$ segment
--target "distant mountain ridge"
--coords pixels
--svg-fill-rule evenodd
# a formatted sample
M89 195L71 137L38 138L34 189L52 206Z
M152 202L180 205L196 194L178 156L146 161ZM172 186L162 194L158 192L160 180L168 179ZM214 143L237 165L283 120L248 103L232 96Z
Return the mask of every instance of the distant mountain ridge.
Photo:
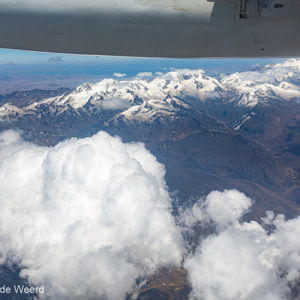
M58 90L58 95L51 94L43 99L38 98L28 103L28 101L16 101L16 97L12 93L9 98L1 96L0 121L12 121L19 116L36 114L39 118L44 118L40 108L48 106L51 116L60 115L66 110L73 109L80 115L92 115L101 113L101 111L110 109L119 110L121 115L128 120L150 121L157 116L164 115L174 116L179 109L198 109L202 106L209 105L216 102L220 104L230 104L237 107L247 107L252 108L261 103L265 103L269 101L299 101L300 93L300 61L292 59L283 63L269 65L244 72L227 75L221 75L218 79L206 76L202 70L177 70L161 75L149 80L140 78L129 80L121 80L105 79L95 84L85 83L72 91ZM240 121L245 123L245 117Z
M23 115L36 113L38 116L40 106L51 106L51 115L60 114L67 109L75 109L79 114L84 112L91 114L107 109L120 109L127 118L137 118L136 110L147 112L149 108L158 112L171 113L179 106L186 108L197 108L205 102L208 106L212 102L231 104L242 107L254 107L259 103L271 100L282 100L297 101L299 97L300 71L300 60L291 59L283 63L277 64L271 64L264 67L257 67L250 71L221 76L214 78L206 76L202 70L179 70L160 75L153 79L147 80L140 78L119 81L111 79L105 79L96 84L85 83L72 91L67 90L63 95L63 90L57 90L57 96L50 91L48 97L32 99L30 103L24 101L31 92L24 92L23 101L14 93L1 97L2 110L0 115L1 121L10 121L14 118L9 109L5 110L5 104L8 103L22 109L19 113ZM144 122L149 115L142 115Z
M127 81L119 81L111 79L105 79L96 84L84 83L73 91L65 93L61 95L33 102L26 106L22 105L14 105L15 103L4 104L1 108L0 115L0 121L13 121L17 116L35 115L39 115L42 107L48 106L52 116L59 115L65 111L70 109L74 110L80 115L94 115L106 110L119 110L124 117L129 120L151 121L152 117L161 115L166 116L175 116L177 111L181 109L193 109L192 104L189 98L197 98L204 102L210 99L223 99L227 97L227 91L225 87L215 79L203 75L201 71L191 71L185 70L183 71L171 72L156 78L150 81L142 79L138 79Z

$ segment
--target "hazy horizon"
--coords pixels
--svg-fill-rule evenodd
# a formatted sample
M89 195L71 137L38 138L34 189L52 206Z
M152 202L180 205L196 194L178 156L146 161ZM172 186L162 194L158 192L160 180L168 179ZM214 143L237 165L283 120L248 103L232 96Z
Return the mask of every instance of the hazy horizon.
M193 59L142 58L132 57L117 57L86 55L77 55L35 52L16 50L0 49L0 94L6 94L17 90L46 89L56 89L60 87L74 88L84 82L97 82L106 77L115 77L113 73L126 73L127 78L133 77L142 72L167 72L173 68L178 69L188 68L189 69L203 69L207 74L211 76L222 73L229 73L238 72L251 69L254 65L265 65L274 62L280 62L285 59L280 58L248 59L207 59L203 58Z

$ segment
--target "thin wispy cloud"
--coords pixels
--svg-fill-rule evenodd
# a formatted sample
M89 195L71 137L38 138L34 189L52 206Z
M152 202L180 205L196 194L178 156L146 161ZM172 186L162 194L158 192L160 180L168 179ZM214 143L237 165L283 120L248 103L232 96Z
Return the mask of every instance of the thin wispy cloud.
M121 110L129 107L130 106L127 100L119 98L110 98L102 100L101 105L101 106L103 109L112 110Z
M63 61L62 57L56 56L52 56L54 57L49 58L48 62L53 63L59 62Z

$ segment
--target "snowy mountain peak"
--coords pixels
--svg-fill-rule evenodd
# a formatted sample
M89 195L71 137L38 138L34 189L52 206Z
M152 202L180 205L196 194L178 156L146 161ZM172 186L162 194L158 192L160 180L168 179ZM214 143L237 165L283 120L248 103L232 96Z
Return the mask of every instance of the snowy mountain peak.
M239 73L235 73L228 76L223 76L220 81L226 86L236 90L239 95L237 103L238 106L248 106L253 107L259 102L272 99L291 100L299 97L300 77L300 60L295 59L291 59L282 63L274 64L270 64L264 67L256 67L249 71Z
M80 92L84 91L88 91L92 90L93 84L87 82L85 83L84 83L80 86L75 89L75 91Z
M122 99L122 101L126 101L129 106L137 104L141 104L146 101L153 107L166 107L170 106L170 110L173 110L172 104L189 106L183 103L184 98L190 97L197 98L204 102L208 99L215 98L224 98L228 90L218 80L204 75L202 70L177 70L158 76L152 80L149 80L137 78L132 80L124 80L118 81L111 79L105 79L96 84L84 83L72 92L61 97L45 100L45 102L53 102L58 106L69 105L75 109L83 108L89 101L96 105L97 101L100 106L102 101L107 101L110 99ZM173 101L165 101L169 96Z
M224 104L229 103L238 107L253 107L261 102L300 99L300 60L291 59L279 64L270 64L265 67L257 67L249 71L226 75L222 75L219 79L205 75L204 70L173 70L164 74L159 74L154 78L146 78L138 77L126 80L104 79L97 83L84 83L72 91L62 95L34 102L26 106L19 107L6 104L0 107L0 122L28 114L36 114L42 117L45 113L47 118L51 115L59 115L74 109L74 114L98 114L110 110L115 114L131 120L152 120L158 117L175 117L180 111L193 109L200 110L205 106L214 103Z
M288 68L299 69L300 71L300 60L293 58L294 59L290 59L281 63L273 64L266 65L265 69L269 69L274 68L272 69L281 68Z

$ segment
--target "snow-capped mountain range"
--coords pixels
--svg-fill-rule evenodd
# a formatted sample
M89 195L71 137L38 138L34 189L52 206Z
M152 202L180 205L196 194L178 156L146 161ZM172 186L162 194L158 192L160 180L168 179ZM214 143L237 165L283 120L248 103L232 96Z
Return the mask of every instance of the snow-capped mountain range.
M256 67L249 71L239 73L235 73L228 76L221 76L221 83L227 87L236 90L239 98L236 101L236 105L243 106L254 107L260 102L268 100L294 100L299 101L300 91L300 60L291 59L282 63L274 64L270 64L264 67Z
M96 84L84 83L73 91L60 96L45 99L41 101L34 102L24 107L20 108L15 105L7 103L0 107L0 121L12 121L24 115L34 115L42 117L41 111L41 107L48 108L48 115L59 115L71 109L75 111L79 114L98 114L102 111L109 110L117 111L128 120L133 119L143 121L149 121L158 116L169 116L174 117L179 109L191 109L191 104L188 99L193 98L203 102L214 99L227 99L228 95L228 91L226 87L216 79L205 76L201 70L196 71L188 70L180 70L171 72L157 77L152 80L138 79L119 81L111 79L105 79Z
M0 122L8 122L15 121L19 118L34 117L45 119L63 114L72 110L73 114L82 115L98 115L106 111L113 111L126 121L150 122L158 118L176 118L180 110L192 110L202 108L207 105L228 104L235 107L247 108L250 112L241 116L242 120L235 120L235 129L239 129L240 125L250 119L253 114L252 109L259 103L266 103L272 101L300 101L300 60L291 59L283 63L268 65L264 67L256 67L250 71L226 75L222 75L217 78L206 76L202 70L176 70L148 79L136 78L128 80L121 80L105 79L95 84L85 83L74 90L59 96L44 99L40 101L35 101L25 106L5 102L0 108Z

